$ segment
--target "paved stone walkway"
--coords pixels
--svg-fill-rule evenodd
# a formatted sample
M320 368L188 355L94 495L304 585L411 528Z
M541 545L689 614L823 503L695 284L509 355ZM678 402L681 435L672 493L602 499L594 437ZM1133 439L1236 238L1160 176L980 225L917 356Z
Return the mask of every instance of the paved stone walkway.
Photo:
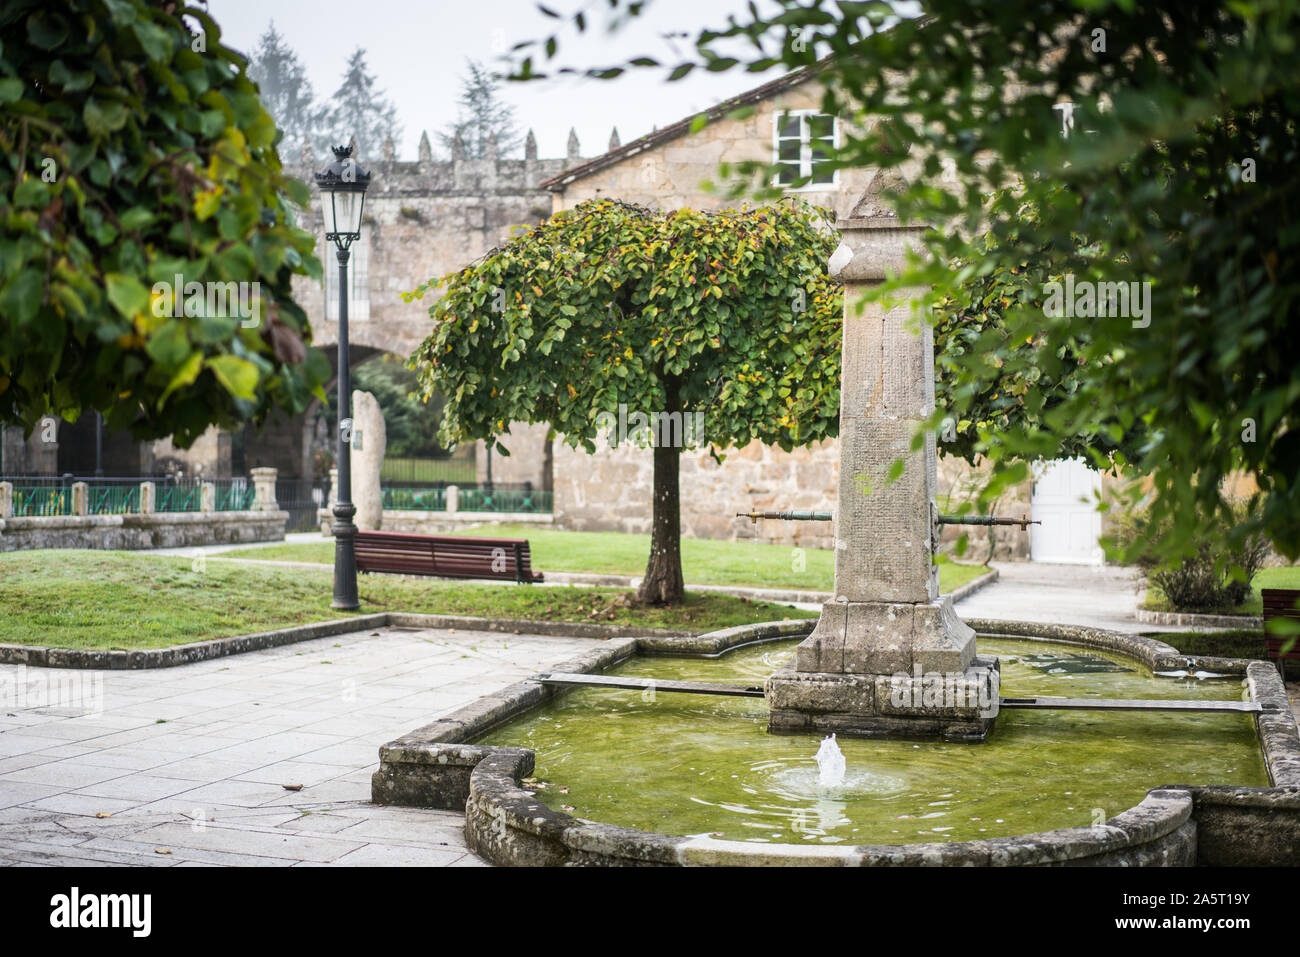
M1051 623L1085 625L1127 632L1139 632L1188 629L1166 628L1137 622L1135 612L1140 596L1136 573L1133 569L1107 566L1063 565L1023 562L992 563L999 573L998 580L957 603L956 608L962 616L1038 621Z
M465 848L461 813L372 806L368 798L379 745L456 708L591 647L591 640L475 632L384 628L162 670L94 673L0 665L0 864L267 865L479 865Z

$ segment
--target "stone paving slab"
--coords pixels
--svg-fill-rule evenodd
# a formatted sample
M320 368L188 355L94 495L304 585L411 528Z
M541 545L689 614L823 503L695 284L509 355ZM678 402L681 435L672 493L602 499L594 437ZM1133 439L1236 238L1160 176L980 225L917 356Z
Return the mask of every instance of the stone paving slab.
M480 864L465 848L461 814L371 805L369 783L380 745L463 705L591 648L597 639L433 629L381 628L153 671L102 672L102 711L79 700L29 708L0 703L0 866L299 866L428 866ZM43 678L60 671L0 664L0 679L17 684L39 672Z

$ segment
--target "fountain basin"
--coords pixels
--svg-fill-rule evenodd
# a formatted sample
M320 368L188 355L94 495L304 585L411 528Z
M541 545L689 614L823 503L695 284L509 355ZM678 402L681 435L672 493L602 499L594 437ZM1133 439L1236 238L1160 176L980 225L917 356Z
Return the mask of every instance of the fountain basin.
M995 864L1087 864L1294 863L1300 835L1300 745L1288 711L1264 712L1253 719L1260 749L1251 753L1258 768L1231 783L1199 776L1195 786L1156 787L1135 803L1093 826L1058 827L980 838L968 821L961 841L918 832L897 836L878 828L829 834L830 843L779 828L746 841L700 826L705 833L683 833L693 822L641 828L620 826L618 800L597 812L580 788L581 774L572 777L577 813L602 820L584 820L558 808L554 789L545 800L533 793L534 750L509 744L511 727L545 726L547 710L564 706L563 691L526 680L385 746L372 791L377 802L465 809L469 846L488 859L503 864ZM1285 693L1274 669L1262 662L1188 657L1150 639L1093 629L975 620L980 636L1024 636L1116 654L1153 670L1205 670L1243 677L1251 698L1272 707L1285 706ZM802 637L812 622L800 621L749 626L689 639L627 639L611 642L555 670L590 673L618 666L664 677L668 661L645 661L637 655L708 656L755 641ZM787 748L800 746L810 763L820 737L769 739ZM998 747L996 736L993 745L947 745L969 755ZM845 742L850 779L863 759ZM763 708L751 699L728 699L730 708ZM895 783L870 780L866 789L880 785L882 803ZM917 768L929 768L934 759L917 753ZM601 757L613 768L623 766L616 754ZM1090 808L1081 800L1077 819L1087 820ZM1249 736L1250 718L1239 715L1229 719L1245 724ZM781 781L782 787L804 788L808 783ZM1038 712L1037 720L1052 720L1055 714ZM1164 716L1163 721L1187 721L1184 716ZM891 747L920 747L893 741Z

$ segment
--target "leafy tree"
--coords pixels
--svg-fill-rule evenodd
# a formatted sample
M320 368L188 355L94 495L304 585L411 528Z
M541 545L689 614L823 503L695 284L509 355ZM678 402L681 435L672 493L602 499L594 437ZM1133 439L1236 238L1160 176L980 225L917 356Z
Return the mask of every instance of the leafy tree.
M440 142L450 153L458 135L469 158L480 159L486 156L490 138L495 137L499 156L507 156L516 152L522 144L522 136L515 120L514 108L500 99L500 80L480 63L468 59L466 73L462 79L458 119L439 135Z
M1114 469L1138 455L1147 435L1140 422L1126 430L1104 415L1082 432L1056 436L1048 426L1052 417L1082 389L1089 371L1087 356L1092 346L1092 329L1079 323L1056 342L1036 331L1020 339L1007 321L1008 309L1023 309L1040 316L1046 304L1045 287L1054 278L1052 249L1044 249L1018 264L1001 264L991 271L980 268L994 240L986 235L971 242L972 257L952 259L947 268L963 277L960 296L948 296L935 304L934 333L936 376L936 405L945 411L939 426L942 452L959 456L974 464L985 447L988 433L1037 432L1044 437L1043 456L1092 458L1100 467ZM1027 203L1018 204L1016 222L1033 224L1038 218L1038 209ZM1014 202L1019 190L998 191Z
M258 46L250 60L247 74L258 86L262 101L284 134L277 147L284 156L296 160L305 144L314 139L323 123L323 109L316 105L314 91L299 57L276 29L272 21L259 39Z
M980 430L977 449L995 463L990 493L1026 474L1026 461L1057 453L1083 437L1096 464L1117 462L1111 448L1130 448L1125 463L1151 481L1152 521L1171 523L1159 546L1165 559L1194 555L1199 541L1224 534L1237 546L1261 530L1289 557L1300 555L1300 437L1293 418L1300 403L1300 350L1292 324L1299 285L1300 87L1300 6L1245 0L1228 5L1138 0L1046 4L1022 1L921 0L919 17L900 20L889 5L805 0L776 0L696 35L694 52L668 74L677 79L695 69L815 67L824 91L823 109L853 120L833 164L885 168L920 162L923 173L897 196L896 210L913 221L945 224L926 235L928 256L898 282L932 286L934 304L949 300L968 310L982 287L970 282L1037 262L1052 276L1090 282L1136 282L1151 292L1147 317L1047 315L1030 300L1012 298L997 319L1007 334L995 360L1032 338L1046 357L1074 348L1080 366L1073 393L1025 427ZM1257 506L1235 516L1221 489L1235 472L1249 473L1262 491ZM949 363L954 375L986 380L989 354L974 349ZM558 36L519 61L517 78L539 76L542 63L558 55ZM591 73L602 77L655 62L643 57ZM610 0L610 7L634 16L642 7L636 0ZM972 419L960 407L936 410L934 426L946 415ZM1073 133L1061 136L1066 113L1073 116ZM957 175L941 179L945 157Z
M463 271L429 281L405 296L409 300L441 288L443 294L430 309L436 328L411 358L425 390L447 396L440 437L444 444L497 437L514 421L547 422L572 446L594 451L597 437L617 430L618 407L625 404L629 423L634 414L684 417L702 412L699 442L715 454L757 440L787 449L832 435L838 427L838 369L842 294L825 269L837 239L818 210L798 203L707 213L687 209L665 213L601 199L584 203L524 232ZM638 596L643 602L672 603L684 594L680 557L679 457L683 430L652 419L654 488L651 552Z
M396 108L378 87L376 78L367 67L365 50L359 47L350 56L340 85L330 99L330 105L326 113L326 134L317 137L315 148L316 155L328 156L331 145L345 144L355 137L365 156L376 156L384 141L391 136L395 142L400 140L402 128L398 120Z
M311 199L304 185L284 176L273 142L277 130L246 73L244 59L220 43L220 28L204 11L137 0L11 0L0 10L0 420L31 429L44 414L73 420L90 408L102 411L109 430L130 428L138 440L170 435L184 447L211 424L232 427L264 417L274 403L295 414L305 408L329 375L329 361L307 346L308 318L290 296L294 274L320 277L311 235L295 227L285 198L304 206ZM189 299L181 283L219 284L223 302L212 310ZM260 309L238 311L227 298L233 286L260 284ZM177 318L168 307L184 291Z

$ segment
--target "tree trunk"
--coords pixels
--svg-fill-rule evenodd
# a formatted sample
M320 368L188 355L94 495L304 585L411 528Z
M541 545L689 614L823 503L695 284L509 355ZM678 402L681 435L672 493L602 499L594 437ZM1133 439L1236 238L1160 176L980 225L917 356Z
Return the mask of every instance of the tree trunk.
M636 594L639 602L662 605L680 602L685 594L680 553L679 445L674 442L670 444L656 444L653 450L653 513L651 537L651 551L645 574ZM677 381L669 380L666 384L666 412L680 412Z

